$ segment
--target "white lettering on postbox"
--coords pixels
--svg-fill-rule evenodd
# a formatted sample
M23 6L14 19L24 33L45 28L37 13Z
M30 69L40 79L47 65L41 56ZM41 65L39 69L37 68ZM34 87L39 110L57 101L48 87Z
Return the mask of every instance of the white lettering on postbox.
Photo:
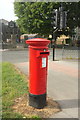
M46 67L46 58L42 58L42 68Z

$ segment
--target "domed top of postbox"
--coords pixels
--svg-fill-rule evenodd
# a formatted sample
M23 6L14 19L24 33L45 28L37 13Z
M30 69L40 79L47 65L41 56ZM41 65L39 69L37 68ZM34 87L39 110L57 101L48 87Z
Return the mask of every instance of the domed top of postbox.
M34 38L32 39L26 40L26 44L29 44L31 46L48 46L48 45L50 42L51 41L46 39L40 38Z

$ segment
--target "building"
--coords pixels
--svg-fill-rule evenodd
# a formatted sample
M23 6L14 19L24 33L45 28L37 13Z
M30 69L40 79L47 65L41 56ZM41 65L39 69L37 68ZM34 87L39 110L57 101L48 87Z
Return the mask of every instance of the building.
M69 44L69 40L68 42L69 38L69 36L63 35L59 36L61 37L57 37L56 44L58 45Z
M4 43L8 43L11 42L9 43L19 42L20 38L20 31L18 27L14 21L10 21L10 22L6 20L2 19L0 19L0 42Z
M75 33L75 40L80 40L80 27L77 27L74 29Z
M73 45L75 45L76 46L79 42L79 47L80 45L80 27L77 27L73 29L73 33L74 33L72 36L72 41Z

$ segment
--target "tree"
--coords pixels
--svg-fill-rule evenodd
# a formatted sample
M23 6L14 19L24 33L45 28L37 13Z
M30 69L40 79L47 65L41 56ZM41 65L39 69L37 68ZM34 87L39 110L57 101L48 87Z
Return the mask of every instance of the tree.
M70 3L65 3L64 8L67 12L67 26L71 28L69 29L73 29L75 27L80 26L79 22L80 24L80 9L79 11L80 7L80 2L68 2Z
M14 5L15 13L18 18L17 22L20 28L23 33L37 33L43 35L48 36L48 35L53 33L54 29L51 23L52 23L52 18L51 20L52 14L53 9L59 9L60 5L60 3L58 2L15 2ZM68 32L62 31L66 34L72 34L71 30L78 26L80 26L80 2L74 2L76 3L72 2L73 3L69 2L65 2L64 4L63 2L64 10L68 11L67 12L67 26L69 27Z
M53 29L51 22L52 21L51 16L52 18L52 13L53 9L55 9L58 5L60 3L53 3L55 2L50 3L49 1L49 3L43 2L33 2L35 3L31 2L29 2L23 3L25 2L19 3L18 2L14 4L15 11L15 15L16 14L18 18L17 22L20 27L22 31L22 32L27 33L25 32L30 33L38 33L42 35L48 35L52 33Z

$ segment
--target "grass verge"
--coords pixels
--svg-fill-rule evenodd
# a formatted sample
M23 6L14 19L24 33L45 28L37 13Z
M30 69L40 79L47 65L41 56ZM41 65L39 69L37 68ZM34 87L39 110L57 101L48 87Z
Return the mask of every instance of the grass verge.
M20 74L20 73L11 63L5 62L6 63L2 63L2 118L23 118L24 116L20 114L16 113L14 113L12 108L11 107L14 103L14 99L22 95L27 93L28 91L26 76L22 74Z

